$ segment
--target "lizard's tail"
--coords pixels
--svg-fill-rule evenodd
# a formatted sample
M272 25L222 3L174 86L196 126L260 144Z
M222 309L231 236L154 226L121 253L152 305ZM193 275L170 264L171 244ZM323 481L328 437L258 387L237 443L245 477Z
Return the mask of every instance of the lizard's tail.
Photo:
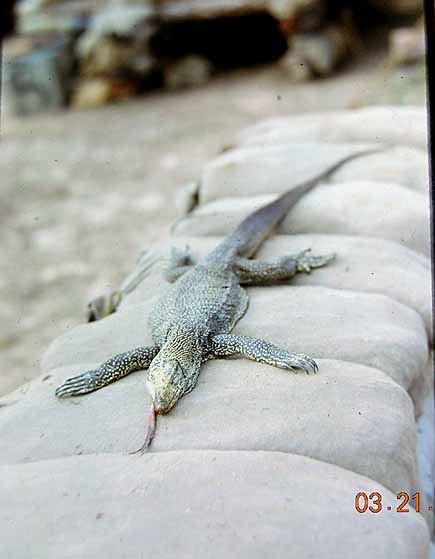
M251 214L244 220L239 225L230 237L229 244L236 246L238 255L248 257L252 256L258 249L267 237L276 229L286 216L291 209L303 195L312 189L320 179L315 178L302 184L281 196L274 201L260 208Z
M218 256L222 258L229 257L237 255L247 257L251 257L258 249L264 241L280 223L286 216L290 210L304 194L308 192L320 181L326 178L345 163L362 155L382 151L381 149L365 149L342 159L315 177L286 192L274 201L260 208L251 214L241 222L234 232L229 235L213 252L209 257L214 257Z

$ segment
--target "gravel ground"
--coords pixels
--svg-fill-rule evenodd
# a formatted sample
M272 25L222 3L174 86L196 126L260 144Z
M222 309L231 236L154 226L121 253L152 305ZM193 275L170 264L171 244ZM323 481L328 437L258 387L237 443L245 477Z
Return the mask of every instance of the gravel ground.
M131 269L140 250L153 242L168 237L169 226L177 216L176 193L180 186L197 178L204 162L232 140L239 129L261 118L300 112L340 108L381 102L421 104L425 102L424 79L414 70L388 77L382 70L383 53L375 53L370 59L348 68L330 79L304 84L291 84L276 65L234 72L215 79L202 89L171 93L159 92L130 102L87 111L67 111L18 120L9 114L7 97L4 103L0 157L2 172L0 217L3 261L0 279L0 348L3 366L0 375L0 395L9 392L39 374L39 358L52 339L83 321L87 301L102 292L116 289Z

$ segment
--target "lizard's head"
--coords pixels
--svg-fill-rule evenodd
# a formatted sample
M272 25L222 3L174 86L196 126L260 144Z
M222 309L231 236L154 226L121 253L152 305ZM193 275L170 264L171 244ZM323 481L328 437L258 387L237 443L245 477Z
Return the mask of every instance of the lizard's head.
M167 341L150 365L146 382L147 389L153 401L156 414L167 414L181 397L192 390L196 384L199 375L201 363L201 351L197 349L194 337L189 335L183 336L179 335L171 340Z

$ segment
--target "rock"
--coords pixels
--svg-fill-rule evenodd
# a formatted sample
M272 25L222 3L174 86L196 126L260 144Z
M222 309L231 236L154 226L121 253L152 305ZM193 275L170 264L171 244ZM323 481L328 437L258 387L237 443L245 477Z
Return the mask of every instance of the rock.
M251 0L204 0L200 2L193 0L158 0L158 12L163 21L171 22L187 20L196 21L254 15L267 13L282 22L297 20L307 27L313 24L313 20L317 22L320 16L324 14L324 0L267 0L263 1Z
M320 32L301 34L297 34L292 38L291 45L291 51L297 59L301 60L303 64L308 66L313 76L324 76L328 75L343 62L349 53L346 42L346 38L344 33L339 26L333 25Z
M145 53L141 53L139 49L131 42L126 42L115 38L103 37L96 44L86 57L82 57L80 70L82 75L91 77L106 76L115 76L124 74L129 70L134 73L139 75L141 74L145 75L151 72L155 66L155 62L153 58Z
M165 452L177 450L233 450L276 451L306 456L331 463L374 479L393 491L414 492L417 474L415 458L416 441L413 406L406 392L380 371L345 362L319 360L320 373L316 376L296 375L240 359L229 369L225 361L214 361L205 366L196 389L178 403L170 415L158 418L158 432L153 444L153 452ZM67 377L80 371L75 365L52 371L49 381L37 380L25 397L17 393L10 395L18 401L3 410L0 419L2 463L32 462L65 457L77 454L126 453L140 446L144 435L144 410L148 409L150 400L145 390L143 375L135 375L85 399L86 407L55 399L53 389ZM88 422L99 426L86 436ZM336 425L346 426L337 437ZM20 437L20 445L13 449L15 437ZM402 456L400 461L393 460L396 455ZM261 420L267 414L267 423Z
M18 115L24 115L37 112L58 109L65 105L70 94L71 76L73 61L70 42L67 38L56 35L49 35L39 44L33 41L20 41L20 45L15 42L15 47L21 53L11 57L5 65L5 84L9 91L14 111Z
M381 12L385 13L392 16L413 16L420 15L423 11L423 0L370 0L370 4L372 4L375 8Z
M194 87L199 87L206 84L210 79L213 69L211 62L204 57L196 55L189 55L171 63L165 66L164 71L164 86L171 90Z
M37 11L47 6L54 4L57 0L25 0L19 3L18 12L29 13Z
M81 74L87 76L97 76L101 74L114 75L122 68L126 66L133 53L130 45L124 43L108 37L103 37L94 47L88 55L81 60Z
M309 80L313 77L311 70L305 59L292 50L289 50L279 61L279 66L282 71L286 73L290 79L296 82L305 82Z
M390 145L421 148L427 155L427 112L424 107L376 106L371 106L356 110L334 111L304 114L265 120L258 124L247 128L239 134L238 142L245 145L254 144L261 146L277 143L302 142L377 143Z
M371 478L394 491L414 491L417 476L415 456L416 443L413 405L407 393L380 371L352 363L319 359L320 372L317 376L296 375L244 360L232 362L230 368L225 361L214 361L204 366L199 382L194 391L179 402L170 415L158 418L158 432L153 443L153 452L207 449L228 450L276 451L307 456L338 465ZM11 463L57 459L78 454L125 453L139 447L143 441L145 412L151 402L145 389L143 374L133 375L101 392L87 396L82 405L74 405L69 401L58 401L52 391L67 377L79 373L83 368L76 365L50 371L51 377L48 381L37 380L24 397L18 391L9 397L19 400L0 412L1 463ZM89 422L99 427L86 435ZM336 424L344 426L338 439L336 432ZM19 433L20 445L14 448L13 441ZM267 423L261 420L267 414ZM393 459L400 454L401 461Z
M428 195L429 183L429 176L428 153L422 150L403 146L391 147L380 152L366 155L348 162L331 175L331 182L343 182L352 181L356 176L359 180L397 184L418 191L426 196Z
M82 0L77 2L71 2L52 0L24 0L17 3L15 12L16 16L16 32L19 34L35 34L51 32L64 33L78 33L83 31L86 25L86 20L90 13L95 9L96 0Z
M411 64L421 62L425 60L425 36L424 27L420 26L419 27L403 28L393 30L390 34L389 40L390 44L389 49L389 54L392 64L397 65Z
M313 234L293 235L277 235L267 241L255 257L265 261L272 260L289 253L297 253L311 246L313 253L324 254L334 253L338 256L333 263L310 274L299 274L291 280L292 285L320 285L336 289L384 294L416 310L424 320L429 338L432 339L431 270L430 259L402 246L397 243L375 238L356 236L317 235ZM159 295L169 286L162 281L162 261L169 248L166 244L156 248L161 255L159 263L155 263L155 268L122 303L121 307L146 301L150 294ZM171 241L171 245L181 249L187 245L191 247L196 258L202 258L215 247L222 237L184 237L176 236Z
M108 81L109 80L99 79L82 81L78 86L72 99L72 106L78 108L84 108L95 107L106 104L110 98L110 85Z
M105 104L111 102L129 98L136 94L136 87L134 83L123 80L119 80L106 78L92 78L94 79L81 80L78 85L72 99L72 105L79 109L97 107Z
M149 50L149 40L155 28L154 13L152 6L126 3L118 5L112 3L96 13L92 19L86 32L82 34L77 42L76 49L77 56L80 62L80 72L82 76L93 77L126 77L147 78L156 69L156 62Z
M197 558L261 559L267 556L273 559L291 556L307 559L314 554L318 559L345 558L364 559L370 555L378 559L424 557L428 555L429 535L423 519L411 507L406 515L386 511L386 506L397 507L397 497L377 482L337 467L300 456L267 452L244 452L183 451L179 452L149 454L141 458L115 455L82 456L36 463L2 467L0 497L7 507L2 507L1 518L2 548L9 559L23 559L31 548L33 558L74 556L84 558L122 557ZM382 495L383 510L377 514L356 512L354 502L358 491L370 494L375 490Z
M326 11L326 6L324 0L269 0L266 4L271 15L282 22L293 22L293 25L298 29L307 31L315 29L321 24L325 17Z
M14 37L9 37L2 43L3 51L2 53L5 58L5 62L11 60L18 56L31 52L35 45L35 42L28 36L12 36Z
M198 202L199 186L198 182L192 181L183 186L177 193L175 201L178 211L181 216L187 215L189 213L194 209Z
M89 26L89 32L96 36L100 37L114 35L122 37L132 37L142 25L146 21L152 19L155 14L155 11L151 2L142 0L139 2L112 2L106 3L101 9L94 13Z
M281 137L287 133L284 129L281 134L274 136L275 142L267 141L263 147L260 139L253 138L239 149L232 150L209 161L204 167L201 175L200 198L202 203L229 196L250 196L258 194L281 193L286 189L312 178L343 157L371 147L367 145L308 143L281 143ZM370 181L397 184L419 192L427 196L429 183L428 154L419 149L406 147L381 147L381 151L359 156L338 168L330 177L330 182L335 183L353 181L357 176L359 181Z
M362 154L369 149L375 149L380 146L364 144L360 145L350 144L329 144L306 141L308 142L269 144L242 145L240 149L235 149L224 153L206 163L201 173L199 199L202 204L222 198L231 197L251 197L261 194L281 193L303 182L314 178L347 156Z

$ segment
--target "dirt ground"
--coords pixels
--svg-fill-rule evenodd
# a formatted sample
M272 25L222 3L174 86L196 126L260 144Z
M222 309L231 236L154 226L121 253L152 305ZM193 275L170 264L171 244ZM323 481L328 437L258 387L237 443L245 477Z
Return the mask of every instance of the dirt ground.
M237 71L214 79L205 88L174 93L159 92L125 103L87 111L67 111L19 120L8 113L8 100L3 97L2 137L0 157L2 171L0 216L2 247L2 272L0 278L0 348L1 354L0 395L9 392L39 374L40 357L52 339L85 320L86 302L100 293L116 289L132 268L141 249L168 236L170 224L177 218L176 193L186 182L197 179L204 162L230 142L241 128L265 117L378 103L402 103L421 104L425 102L424 78L415 70L387 75L383 70L384 54L376 52L367 60L349 67L331 78L304 84L292 84L277 65Z

